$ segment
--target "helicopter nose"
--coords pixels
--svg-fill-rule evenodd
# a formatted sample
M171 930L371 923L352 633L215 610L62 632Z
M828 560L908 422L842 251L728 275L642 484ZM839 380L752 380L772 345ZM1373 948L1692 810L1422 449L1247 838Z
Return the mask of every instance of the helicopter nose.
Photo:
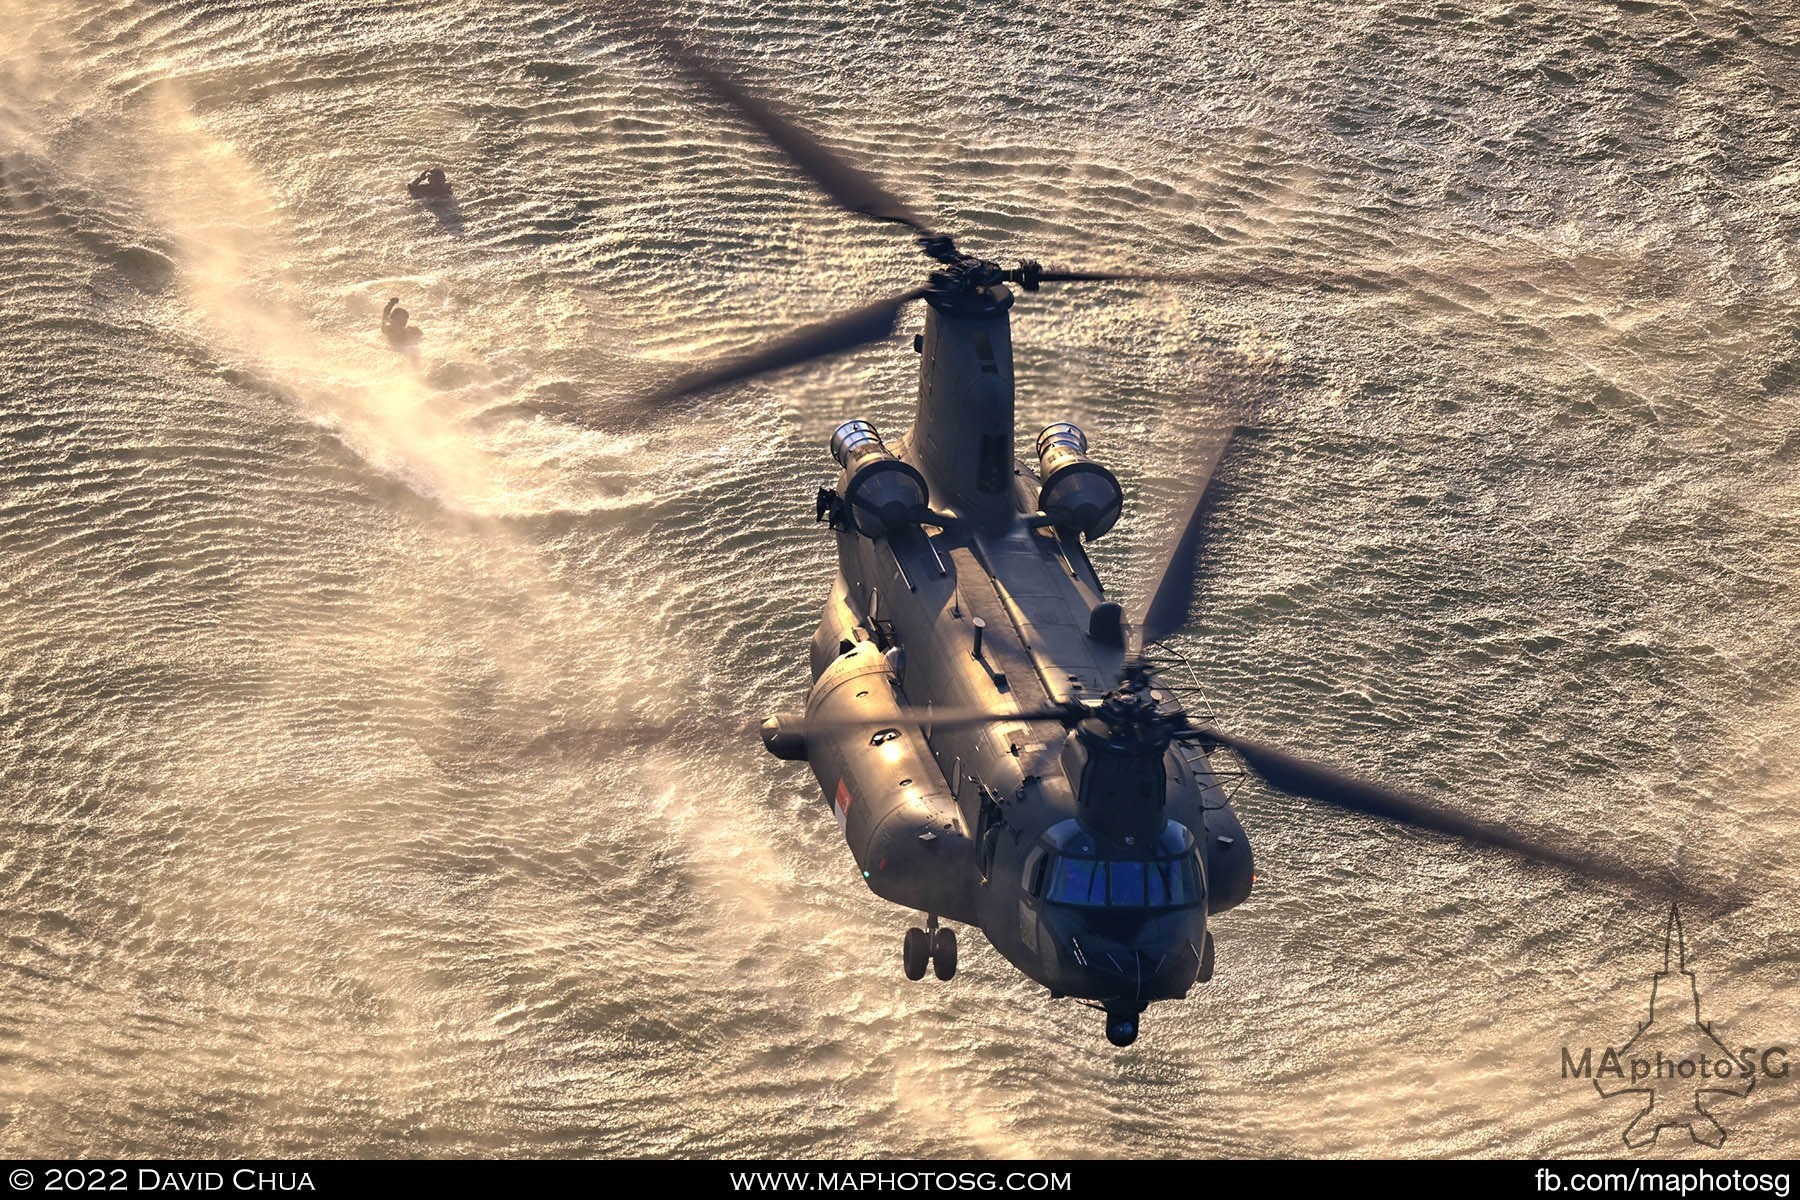
M1198 976L1201 955L1191 940L1184 936L1162 945L1127 945L1078 934L1070 939L1071 956L1092 978L1094 998L1128 1001L1140 1009L1157 1000L1184 998Z

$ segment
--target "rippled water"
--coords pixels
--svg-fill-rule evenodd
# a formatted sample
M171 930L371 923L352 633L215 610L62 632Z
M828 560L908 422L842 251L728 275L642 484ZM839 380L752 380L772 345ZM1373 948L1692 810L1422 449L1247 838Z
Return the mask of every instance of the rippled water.
M904 915L866 893L807 774L768 758L738 723L796 700L834 555L810 516L830 427L848 414L903 428L915 362L903 338L643 425L616 402L677 367L914 282L920 264L899 232L840 214L591 4L199 4L1 1L0 60L0 1154L1604 1154L1635 1109L1559 1076L1561 1046L1623 1041L1644 1014L1665 914L1654 903L1247 788L1239 799L1264 875L1251 902L1218 922L1219 975L1184 1004L1157 1006L1131 1051L1106 1045L1096 1013L1047 999L971 936L953 984L907 984L898 970ZM678 18L975 250L1069 264L1153 264L1221 272L1218 286L1045 290L1015 310L1023 428L1072 416L1127 484L1130 518L1094 554L1120 597L1140 596L1182 490L1181 431L1224 397L1256 412L1219 478L1190 652L1230 721L1544 833L1745 892L1745 908L1686 914L1705 1010L1735 1045L1800 1040L1793 874L1800 373L1795 341L1799 23L1775 5L1348 3L1182 5L718 2ZM1777 1080L1716 1106L1736 1153L1792 1150L1798 1084ZM373 330L387 296L400 295L427 335L416 364L389 353ZM405 178L435 161L451 170L460 209L437 220L404 197ZM620 741L608 726L674 717L680 738ZM1676 1129L1656 1153L1702 1154Z

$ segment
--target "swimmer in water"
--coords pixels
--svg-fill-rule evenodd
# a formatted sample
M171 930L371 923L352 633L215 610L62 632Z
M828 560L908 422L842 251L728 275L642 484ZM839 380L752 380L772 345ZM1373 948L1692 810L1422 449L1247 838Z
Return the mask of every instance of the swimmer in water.
M404 349L416 346L423 336L419 327L409 325L409 314L406 309L399 307L399 297L394 297L387 302L382 315L381 330L391 345L398 349Z
M428 199L442 199L450 197L451 191L444 172L439 168L434 167L422 172L406 186L409 194L415 198Z

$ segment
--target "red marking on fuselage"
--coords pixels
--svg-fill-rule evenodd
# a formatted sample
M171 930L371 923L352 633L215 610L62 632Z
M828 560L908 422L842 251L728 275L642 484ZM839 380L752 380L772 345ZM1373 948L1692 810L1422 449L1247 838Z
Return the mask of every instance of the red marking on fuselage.
M852 801L852 796L845 782L840 778L835 791L834 813L840 824L846 824L848 811Z

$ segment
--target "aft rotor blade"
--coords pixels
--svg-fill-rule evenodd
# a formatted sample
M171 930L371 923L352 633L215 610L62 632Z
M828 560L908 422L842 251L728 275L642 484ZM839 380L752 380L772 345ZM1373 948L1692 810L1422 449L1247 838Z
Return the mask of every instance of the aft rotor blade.
M1060 282L1163 282L1180 283L1216 281L1224 277L1217 274L1204 272L1182 273L1125 270L1115 271L1073 271L1043 270L1034 273L1034 281L1039 283Z
M1211 477L1236 431L1236 423L1214 427L1190 450L1189 469L1194 482L1194 492L1174 539L1162 557L1162 566L1155 585L1134 625L1138 653L1176 633L1187 624L1193 598L1204 501Z
M890 337L903 306L925 295L925 289L916 289L801 329L754 352L710 365L683 375L647 397L644 403L655 406L707 391L748 378L821 358Z
M1221 268L1175 272L1129 269L1083 271L1071 270L1052 270L1030 266L1017 269L1009 278L1032 289L1043 283L1081 282L1117 282L1199 284L1227 287L1354 289L1371 290L1385 285L1377 276L1297 271L1272 267Z
M929 237L933 232L917 213L867 172L826 146L779 111L729 78L702 54L667 31L662 29L650 35L682 72L721 103L731 108L756 128L837 203L851 211L907 226L920 235Z
M1543 844L1503 825L1447 810L1419 796L1304 759L1284 749L1252 739L1207 728L1200 739L1230 747L1250 770L1275 790L1404 825L1458 837L1536 861L1550 863L1582 877L1603 879L1640 891L1661 892L1667 890L1640 873L1574 849L1564 849ZM1673 889L1695 899L1719 899L1672 883Z

